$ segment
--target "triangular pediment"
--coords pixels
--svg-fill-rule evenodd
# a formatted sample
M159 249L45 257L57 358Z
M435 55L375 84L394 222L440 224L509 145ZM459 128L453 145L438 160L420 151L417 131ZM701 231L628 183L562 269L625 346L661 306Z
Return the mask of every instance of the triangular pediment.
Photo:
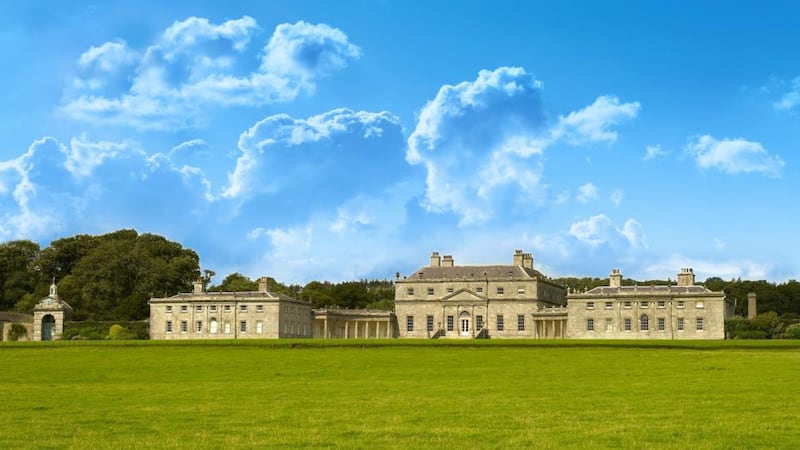
M464 288L458 290L453 293L446 296L441 301L467 302L474 301L483 302L487 301L487 298L468 289Z

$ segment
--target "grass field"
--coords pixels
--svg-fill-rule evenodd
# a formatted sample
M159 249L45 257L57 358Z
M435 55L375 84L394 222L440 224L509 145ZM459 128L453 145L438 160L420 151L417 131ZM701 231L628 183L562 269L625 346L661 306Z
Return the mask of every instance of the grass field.
M346 448L612 448L798 448L800 440L800 343L787 341L688 343L617 343L505 341L460 342L424 341L345 342L308 340L216 343L104 342L11 343L0 345L0 448L285 448L289 447Z

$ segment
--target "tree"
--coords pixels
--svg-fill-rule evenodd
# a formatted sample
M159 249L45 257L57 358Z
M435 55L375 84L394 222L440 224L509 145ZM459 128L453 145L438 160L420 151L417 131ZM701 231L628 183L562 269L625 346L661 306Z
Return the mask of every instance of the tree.
M209 291L220 292L249 292L256 291L258 288L258 283L239 273L235 272L225 277L220 285L209 288Z

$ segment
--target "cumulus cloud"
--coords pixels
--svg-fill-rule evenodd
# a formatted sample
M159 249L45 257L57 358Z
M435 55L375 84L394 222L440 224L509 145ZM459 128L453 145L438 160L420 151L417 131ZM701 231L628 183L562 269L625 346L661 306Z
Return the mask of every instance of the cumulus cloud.
M597 188L594 184L590 182L580 186L578 189L578 193L576 197L576 200L581 203L586 203L597 198L598 194Z
M177 166L164 154L148 154L132 142L93 141L83 135L65 144L51 137L39 139L17 158L0 163L0 196L0 238L7 239L23 238L36 239L67 234L71 231L86 232L134 226L148 227L163 225L162 218L171 215L178 207L182 212L182 217L188 217L208 206L207 190L211 188L199 169L188 166ZM142 214L140 207L144 207L148 214Z
M398 179L402 175L405 165L402 160L403 139L399 118L387 112L376 113L338 109L304 119L296 119L282 113L263 119L241 134L238 144L240 153L233 171L229 173L227 186L223 189L222 197L242 202L261 195L270 195L276 201L274 194L291 189L293 199L304 199L306 208L334 201L342 201L362 191L383 187ZM368 170L357 171L359 167L368 167Z
M718 140L708 135L704 135L691 140L685 149L686 153L694 159L700 169L713 168L729 174L750 173L756 173L772 177L780 177L785 162L778 156L770 154L760 143L746 140L741 138Z
M244 17L214 24L204 18L192 17L174 23L161 34L156 41L141 51L129 48L124 40L116 40L91 48L79 56L76 75L64 93L60 111L72 119L94 123L124 125L144 129L173 129L197 126L210 108L237 105L256 106L295 99L299 94L313 92L317 79L340 70L361 54L359 48L350 42L343 32L324 24L310 24L302 21L292 24L280 24L261 51L251 48L250 43L260 30L254 18Z
M556 124L549 124L542 100L542 83L520 67L501 67L493 71L482 70L475 80L441 87L434 98L421 109L415 129L409 138L406 159L410 164L424 166L427 175L424 207L430 212L452 212L458 215L461 226L483 224L496 216L497 211L528 209L543 202L545 188L542 184L545 150L560 139L575 145L587 142L610 142L617 138L612 126L637 114L639 103L621 103L616 97L604 96L597 99L594 104L559 119Z
M793 109L800 105L800 77L797 77L792 80L790 90L784 93L779 101L774 102L773 106L776 110L783 111L788 111Z

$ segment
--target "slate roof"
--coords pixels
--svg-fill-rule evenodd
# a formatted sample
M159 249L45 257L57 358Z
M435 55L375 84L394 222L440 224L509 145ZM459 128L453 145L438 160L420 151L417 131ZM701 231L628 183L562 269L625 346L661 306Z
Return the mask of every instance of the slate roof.
M256 291L247 291L245 292L214 292L192 293L180 293L167 298L153 298L151 301L171 302L180 301L257 301L259 300L268 301L282 300L285 301L298 301L298 300L285 294L279 293Z
M4 312L0 311L0 322L33 322L33 317L30 315L20 313L12 312Z
M675 286L677 285L665 286L661 285L659 286L630 286L612 287L606 286L596 287L586 292L571 294L576 296L585 295L657 295L680 294L709 294L714 292L702 286L697 285L689 286Z
M488 278L492 279L501 278L524 279L528 280L533 279L544 279L545 277L538 271L520 266L508 265L487 265L485 266L466 266L438 267L426 266L419 269L412 275L406 278L406 281L439 280L444 279L474 279L478 280Z

